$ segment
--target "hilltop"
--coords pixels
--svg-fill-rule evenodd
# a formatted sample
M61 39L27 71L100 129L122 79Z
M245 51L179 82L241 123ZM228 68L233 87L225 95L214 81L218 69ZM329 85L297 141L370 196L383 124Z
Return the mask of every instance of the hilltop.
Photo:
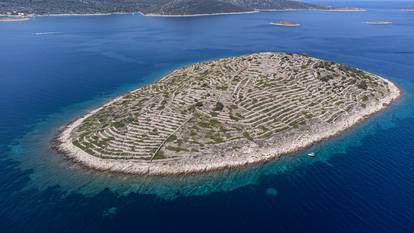
M143 87L117 98L66 126L56 139L55 148L81 164L97 169L150 175L183 174L236 167L264 161L299 150L343 131L388 105L400 95L399 89L391 82L375 75L347 66L302 55L282 53L259 53L255 54L198 63L173 71L157 82Z

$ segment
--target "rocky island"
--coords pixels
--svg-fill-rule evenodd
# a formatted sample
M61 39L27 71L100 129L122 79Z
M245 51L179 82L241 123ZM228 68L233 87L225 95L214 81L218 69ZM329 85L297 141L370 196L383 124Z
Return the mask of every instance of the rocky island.
M333 9L329 9L329 11L340 12L366 12L367 10L368 9L360 8L331 8Z
M372 21L368 21L365 23L372 25L385 25L392 24L392 22L390 21L384 21L374 20L370 20Z
M278 26L293 27L296 27L302 25L300 24L295 22L285 21L274 21L269 24L273 25Z
M370 73L344 65L322 60L304 55L266 52L199 63L175 70L155 83L144 86L119 97L79 118L63 128L55 139L54 148L77 162L94 169L115 172L145 175L180 175L238 167L270 160L305 148L315 143L333 136L353 126L370 115L383 109L399 97L400 91L392 82Z

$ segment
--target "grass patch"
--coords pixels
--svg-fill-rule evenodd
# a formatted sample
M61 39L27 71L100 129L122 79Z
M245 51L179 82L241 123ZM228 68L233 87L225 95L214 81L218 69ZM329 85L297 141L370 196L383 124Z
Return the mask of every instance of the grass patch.
M224 104L218 101L213 109L213 111L218 111L219 112L223 110L224 106Z
M251 135L246 131L244 131L243 134L244 137L250 141L254 141L253 137L251 137Z
M122 122L115 122L111 124L113 125L112 126L116 128L121 128L125 127L125 124Z
M186 151L188 152L189 150L185 148L181 147L167 146L166 149L172 151L177 152Z
M177 136L176 135L172 135L167 138L167 142L172 142L176 140L177 140Z
M222 143L224 140L221 135L221 133L217 132L213 132L215 131L211 132L211 130L208 134L208 137L212 140L214 144Z
M160 150L154 155L153 160L165 159L166 158L164 152L165 151Z

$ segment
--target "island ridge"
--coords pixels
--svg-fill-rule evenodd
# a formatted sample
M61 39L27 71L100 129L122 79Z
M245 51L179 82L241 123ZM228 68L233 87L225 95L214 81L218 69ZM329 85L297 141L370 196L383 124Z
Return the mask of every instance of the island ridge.
M146 175L177 175L224 169L262 162L303 149L315 143L333 136L353 126L370 115L381 110L399 97L400 91L393 83L376 75L343 65L310 57L305 55L267 52L198 63L175 70L157 82L137 89L115 99L69 124L59 133L54 143L54 148L85 166L100 170Z

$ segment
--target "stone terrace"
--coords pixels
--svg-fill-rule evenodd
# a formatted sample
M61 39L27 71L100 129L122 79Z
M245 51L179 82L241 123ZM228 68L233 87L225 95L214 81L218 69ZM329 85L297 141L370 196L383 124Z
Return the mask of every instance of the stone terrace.
M290 130L301 130L312 124L326 126L354 112L367 107L369 103L378 101L390 92L388 84L374 75L346 66L301 55L281 53L259 53L250 55L200 63L176 70L157 82L131 92L84 120L81 125L72 132L73 144L91 155L102 158L150 161L186 159L190 153L193 156L208 156L207 152L227 143L249 141L258 143L280 135Z

